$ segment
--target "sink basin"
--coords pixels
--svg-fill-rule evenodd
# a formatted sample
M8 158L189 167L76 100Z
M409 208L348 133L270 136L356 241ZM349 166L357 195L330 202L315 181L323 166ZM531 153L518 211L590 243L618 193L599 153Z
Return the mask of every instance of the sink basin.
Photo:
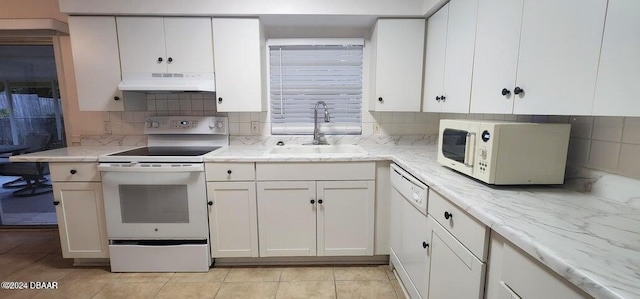
M366 154L367 152L357 145L292 145L288 146L277 146L272 148L267 152L270 154Z

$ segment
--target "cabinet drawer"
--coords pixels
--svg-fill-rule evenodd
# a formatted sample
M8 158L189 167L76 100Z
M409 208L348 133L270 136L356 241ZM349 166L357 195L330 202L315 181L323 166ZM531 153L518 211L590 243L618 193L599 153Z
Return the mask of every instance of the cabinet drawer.
M206 163L205 167L206 177L206 181L250 181L255 180L255 170L254 163Z
M49 163L50 174L53 182L90 182L92 181L97 182L101 181L100 173L97 169L97 163Z
M506 290L499 290L499 292L515 295L514 298L563 298L567 299L592 298L574 285L535 260L530 256L507 242L502 249L502 261L501 276L500 280Z
M483 224L462 210L433 190L429 190L428 214L429 214L448 231L454 236L482 261L486 261L488 252L488 238L490 230Z
M256 174L257 180L265 181L270 180L333 180L375 180L375 162L331 162L323 163L301 162L283 162L279 163L256 163Z

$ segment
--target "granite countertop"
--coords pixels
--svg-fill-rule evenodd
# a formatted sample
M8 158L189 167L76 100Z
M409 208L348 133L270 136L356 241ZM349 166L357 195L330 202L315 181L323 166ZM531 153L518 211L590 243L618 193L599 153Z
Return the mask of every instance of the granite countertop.
M230 146L209 153L203 158L208 162L257 162L368 161L391 160L409 172L536 259L592 296L598 298L640 298L640 206L634 203L640 196L640 187L632 197L613 201L558 187L544 186L517 187L511 186L489 186L446 168L436 162L436 145L401 146L390 144L362 144L365 154L268 154L269 148L259 143L255 145ZM13 161L79 162L84 161L97 161L98 156L132 148L127 146L111 147L88 147L82 146L11 157Z
M205 156L205 161L216 162L343 161L364 161L391 160L469 213L514 244L595 298L640 298L640 207L622 202L607 200L559 187L547 186L489 186L444 167L437 162L436 145L408 146L362 145L368 154L320 154L304 155L268 154L269 147L258 146L233 146L213 152Z

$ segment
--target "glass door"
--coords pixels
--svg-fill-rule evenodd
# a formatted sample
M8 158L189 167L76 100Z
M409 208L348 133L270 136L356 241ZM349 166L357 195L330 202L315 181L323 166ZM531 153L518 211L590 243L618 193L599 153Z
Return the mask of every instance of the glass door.
M28 45L22 44L0 44L0 150L0 172L0 226L51 225L57 223L55 210L52 205L53 197L48 174L48 165L44 163L10 163L8 156L57 148L66 146L63 119L53 44L47 44Z

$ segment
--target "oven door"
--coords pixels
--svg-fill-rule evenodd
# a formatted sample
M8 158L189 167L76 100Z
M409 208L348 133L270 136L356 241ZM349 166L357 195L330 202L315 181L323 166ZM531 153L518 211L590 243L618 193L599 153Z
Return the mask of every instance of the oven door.
M103 163L98 166L102 176L103 191L108 238L112 240L143 239L206 239L208 234L206 187L203 164L135 163Z
M458 121L454 121L442 120L440 124L438 147L438 162L455 170L468 175L473 176L474 161L477 138L477 133L480 126L476 123L470 123Z

